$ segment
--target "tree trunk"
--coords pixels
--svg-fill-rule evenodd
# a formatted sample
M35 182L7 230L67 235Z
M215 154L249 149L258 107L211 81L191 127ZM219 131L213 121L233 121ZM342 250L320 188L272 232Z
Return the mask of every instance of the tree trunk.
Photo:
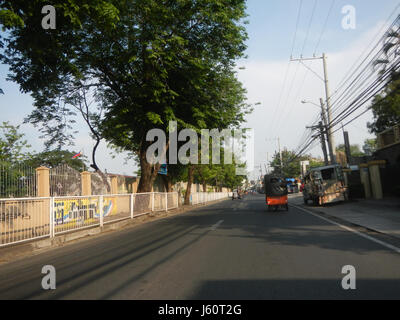
M151 192L153 184L157 176L159 170L161 166L162 165L158 163L154 165L149 163L146 158L146 153L147 147L146 149L147 144L141 150L139 155L140 163L141 174L138 189L138 193L142 193Z
M188 179L186 191L185 195L185 199L184 204L189 206L190 202L191 188L193 181L194 166L193 165L189 165L188 172Z
M207 192L207 183L205 182L203 182L203 192Z
M164 184L165 188L166 189L168 193L172 192L172 183L171 178L167 175L162 175L162 180Z

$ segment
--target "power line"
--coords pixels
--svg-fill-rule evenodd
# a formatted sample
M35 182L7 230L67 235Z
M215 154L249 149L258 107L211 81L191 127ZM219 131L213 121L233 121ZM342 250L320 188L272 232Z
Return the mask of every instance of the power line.
M353 96L357 95L353 102L332 119L329 125L330 129L339 124L364 105L386 85L385 81L390 77L390 73L398 68L400 63L397 61L392 64L391 68L377 79L368 85L368 82L375 73L373 70L371 73L366 73L367 68L372 65L383 52L383 48L380 49L355 78L353 76L364 64L373 53L381 41L386 36L387 32L385 33L378 42L357 67L353 72L353 68L358 64L359 60L369 48L369 45L363 52L360 57L353 65L340 83L337 89L330 99L334 96L338 94L341 89L351 80L353 81L342 92L334 102L334 111L335 113ZM299 146L296 150L296 155L292 160L294 160L316 143L316 136L313 136L305 131L305 133L300 140L301 142ZM346 126L354 121L370 110L368 107L367 109L343 125ZM388 19L390 19L400 5L399 3L396 7ZM400 16L392 24L388 31L395 25ZM374 41L383 29L383 27L374 38ZM340 130L342 128L337 128L332 134ZM361 93L358 93L361 88L365 88L367 86Z
M385 71L385 73L377 79L363 92L344 110L336 117L332 121L329 126L332 128L341 122L354 112L361 107L384 88L387 84L387 80L391 78L393 72L397 71L400 66L400 59L399 57L392 67Z
M314 17L315 11L317 4L317 0L314 0L314 5L312 11L311 17L309 23L306 35L303 45L301 53L301 57L303 55L306 43L308 39L310 30L311 29L311 25Z
M332 2L327 16L323 27L318 41L314 50L314 55L316 55L316 52L318 48L321 41L322 37L324 34L326 30L327 24L328 21L330 16L336 0L332 0Z
M303 2L303 0L300 0L300 2L298 12L296 24L296 27L292 44L292 47L290 56L292 57L295 45L297 34L299 22L302 8Z
M278 103L274 109L273 116L271 117L272 125L271 127L274 127L276 114L280 107L284 91L285 91L286 84L290 67L290 61L289 59L286 69L285 73L284 80L280 94L279 98ZM298 28L302 9L303 4L303 0L300 0L299 4L295 30L292 42L292 45L290 57L292 57L296 41Z

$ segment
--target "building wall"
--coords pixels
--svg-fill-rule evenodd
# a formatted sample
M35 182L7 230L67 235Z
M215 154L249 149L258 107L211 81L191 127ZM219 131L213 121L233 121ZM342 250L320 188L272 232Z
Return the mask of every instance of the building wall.
M393 165L400 164L400 143L394 145L381 149L380 149L374 153L374 158L377 160L386 160L388 165Z

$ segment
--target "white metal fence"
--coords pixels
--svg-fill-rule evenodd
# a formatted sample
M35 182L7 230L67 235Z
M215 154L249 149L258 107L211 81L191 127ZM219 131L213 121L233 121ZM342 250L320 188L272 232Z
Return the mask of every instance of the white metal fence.
M0 247L25 241L47 237L52 237L56 235L90 227L98 226L126 219L130 219L153 212L164 211L177 208L179 204L178 193L154 193L124 194L109 195L79 196L45 197L41 198L12 198L0 199ZM193 193L192 198L192 204L200 204L229 197L227 193Z
M211 193L203 192L199 192L197 193L193 193L191 196L191 203L192 205L203 204L212 201L214 201L227 198L231 195L227 192L223 192L217 193L215 192Z

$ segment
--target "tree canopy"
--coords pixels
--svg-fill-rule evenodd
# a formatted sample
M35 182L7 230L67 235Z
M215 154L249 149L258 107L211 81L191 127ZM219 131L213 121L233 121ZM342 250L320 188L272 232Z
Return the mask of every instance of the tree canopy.
M149 191L160 166L149 164L144 154L150 143L145 139L149 129L158 128L167 131L169 120L177 121L179 128L224 128L240 125L249 106L245 103L245 92L234 72L235 60L243 56L247 35L243 26L245 15L245 0L186 0L161 2L153 0L121 1L102 1L98 0L70 1L66 4L61 1L54 2L57 12L57 30L42 30L40 21L43 15L38 14L44 1L7 1L0 7L3 17L0 21L9 31L4 43L6 48L4 55L0 56L1 61L10 65L10 79L20 84L21 90L32 94L36 107L27 120L42 127L51 144L62 146L73 139L73 121L74 111L71 106L73 94L84 87L104 110L102 117L97 117L96 121L102 137L122 150L134 152L138 157L141 168L139 191Z
M376 134L384 131L390 128L395 125L400 123L400 73L396 73L392 75L392 79L385 88L382 93L374 97L371 107L373 115L373 121L367 125L370 132Z
M310 161L310 168L323 166L325 161L316 159L310 155L305 155L296 157L296 152L285 149L282 152L282 169L281 166L280 156L279 152L275 153L271 162L270 161L270 166L273 170L274 174L275 173L281 174L287 178L292 178L299 177L301 173L300 162L303 161Z

